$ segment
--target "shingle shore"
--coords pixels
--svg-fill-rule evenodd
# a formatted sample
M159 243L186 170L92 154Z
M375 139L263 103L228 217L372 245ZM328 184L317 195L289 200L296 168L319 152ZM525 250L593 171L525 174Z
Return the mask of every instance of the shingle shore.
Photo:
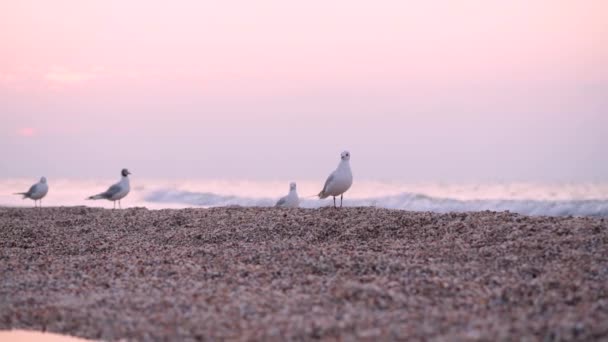
M433 339L456 340L481 339L608 339L608 222L600 218L525 217L517 214L492 212L439 214L370 208L314 209L233 208L162 210L131 209L113 210L80 207L32 209L0 208L0 329L44 330L94 339L180 340L197 339L275 340L280 339Z

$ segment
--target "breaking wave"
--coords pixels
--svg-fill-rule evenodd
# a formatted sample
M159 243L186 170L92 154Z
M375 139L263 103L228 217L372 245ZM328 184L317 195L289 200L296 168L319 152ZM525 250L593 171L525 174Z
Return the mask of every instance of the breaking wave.
M438 198L416 193L404 193L397 195L372 198L347 198L343 201L345 206L371 206L384 208L417 211L428 211L440 213L453 212L467 212L488 210L493 211L506 211L535 216L608 216L608 200L548 200L496 199L462 200L446 198ZM258 206L262 207L273 206L277 200L273 198L261 198L243 197L203 192L194 192L175 190L157 190L147 194L143 200L153 203L169 203L190 206L212 207L225 206ZM301 199L301 207L308 208L315 208L334 204L331 200Z

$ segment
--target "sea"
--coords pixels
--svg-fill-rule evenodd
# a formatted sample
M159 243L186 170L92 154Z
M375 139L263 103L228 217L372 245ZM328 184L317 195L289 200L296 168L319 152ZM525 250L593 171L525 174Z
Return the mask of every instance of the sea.
M586 182L543 183L523 182L459 183L425 182L413 183L356 180L351 189L344 195L343 206L364 206L413 211L445 213L449 212L494 211L506 211L535 216L585 216L608 217L608 183ZM166 179L142 179L131 177L131 193L121 201L122 208L145 207L149 209L204 208L230 206L241 206L264 207L273 206L280 197L287 194L290 180L260 181L256 180ZM84 198L104 191L118 179L85 180L81 179L55 179L49 178L49 194L42 200L42 206L83 206L112 208L113 203L105 200L90 201ZM38 179L0 179L0 206L19 207L32 207L34 202L12 193L26 191ZM315 208L334 205L331 198L320 200L315 197L322 187L322 182L310 180L297 183L302 208Z

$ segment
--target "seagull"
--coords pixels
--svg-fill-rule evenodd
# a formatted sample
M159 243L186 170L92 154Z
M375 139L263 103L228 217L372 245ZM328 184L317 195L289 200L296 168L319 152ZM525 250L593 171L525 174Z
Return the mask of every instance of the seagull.
M23 195L23 199L28 198L33 200L36 208L36 201L40 200L40 208L41 206L41 202L42 198L46 196L48 189L47 181L45 177L41 177L39 182L31 186L27 192L17 193L14 194L18 195Z
M290 186L289 194L279 199L275 206L278 207L296 208L299 207L299 198L296 189L296 183L291 181Z
M343 194L352 186L353 178L349 162L350 158L350 154L347 150L341 153L341 160L336 170L332 172L326 181L322 191L318 195L319 199L323 199L333 195L334 207L336 207L336 196L340 196L340 207L342 207Z
M130 189L130 185L128 175L131 174L127 169L122 169L121 173L122 177L120 181L110 187L106 191L96 195L88 197L89 200L106 199L114 202L114 210L116 206L116 201L118 201L119 207L121 210L121 205L120 200L125 197L129 193Z

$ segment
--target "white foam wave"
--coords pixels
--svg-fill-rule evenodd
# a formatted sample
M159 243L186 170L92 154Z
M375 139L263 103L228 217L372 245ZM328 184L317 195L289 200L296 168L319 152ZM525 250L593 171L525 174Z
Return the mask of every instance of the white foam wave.
M528 200L496 199L464 200L445 198L439 198L413 193L403 193L398 195L370 198L345 199L344 206L372 206L385 208L418 211L428 211L441 213L450 212L464 212L488 210L493 211L509 211L527 215L541 216L608 216L608 200ZM273 206L276 199L268 198L262 198L244 197L203 192L194 192L174 190L157 190L148 194L144 199L153 203L167 203L205 207L228 206ZM314 199L303 199L301 206L307 208L314 208L333 204L331 199L322 201Z

